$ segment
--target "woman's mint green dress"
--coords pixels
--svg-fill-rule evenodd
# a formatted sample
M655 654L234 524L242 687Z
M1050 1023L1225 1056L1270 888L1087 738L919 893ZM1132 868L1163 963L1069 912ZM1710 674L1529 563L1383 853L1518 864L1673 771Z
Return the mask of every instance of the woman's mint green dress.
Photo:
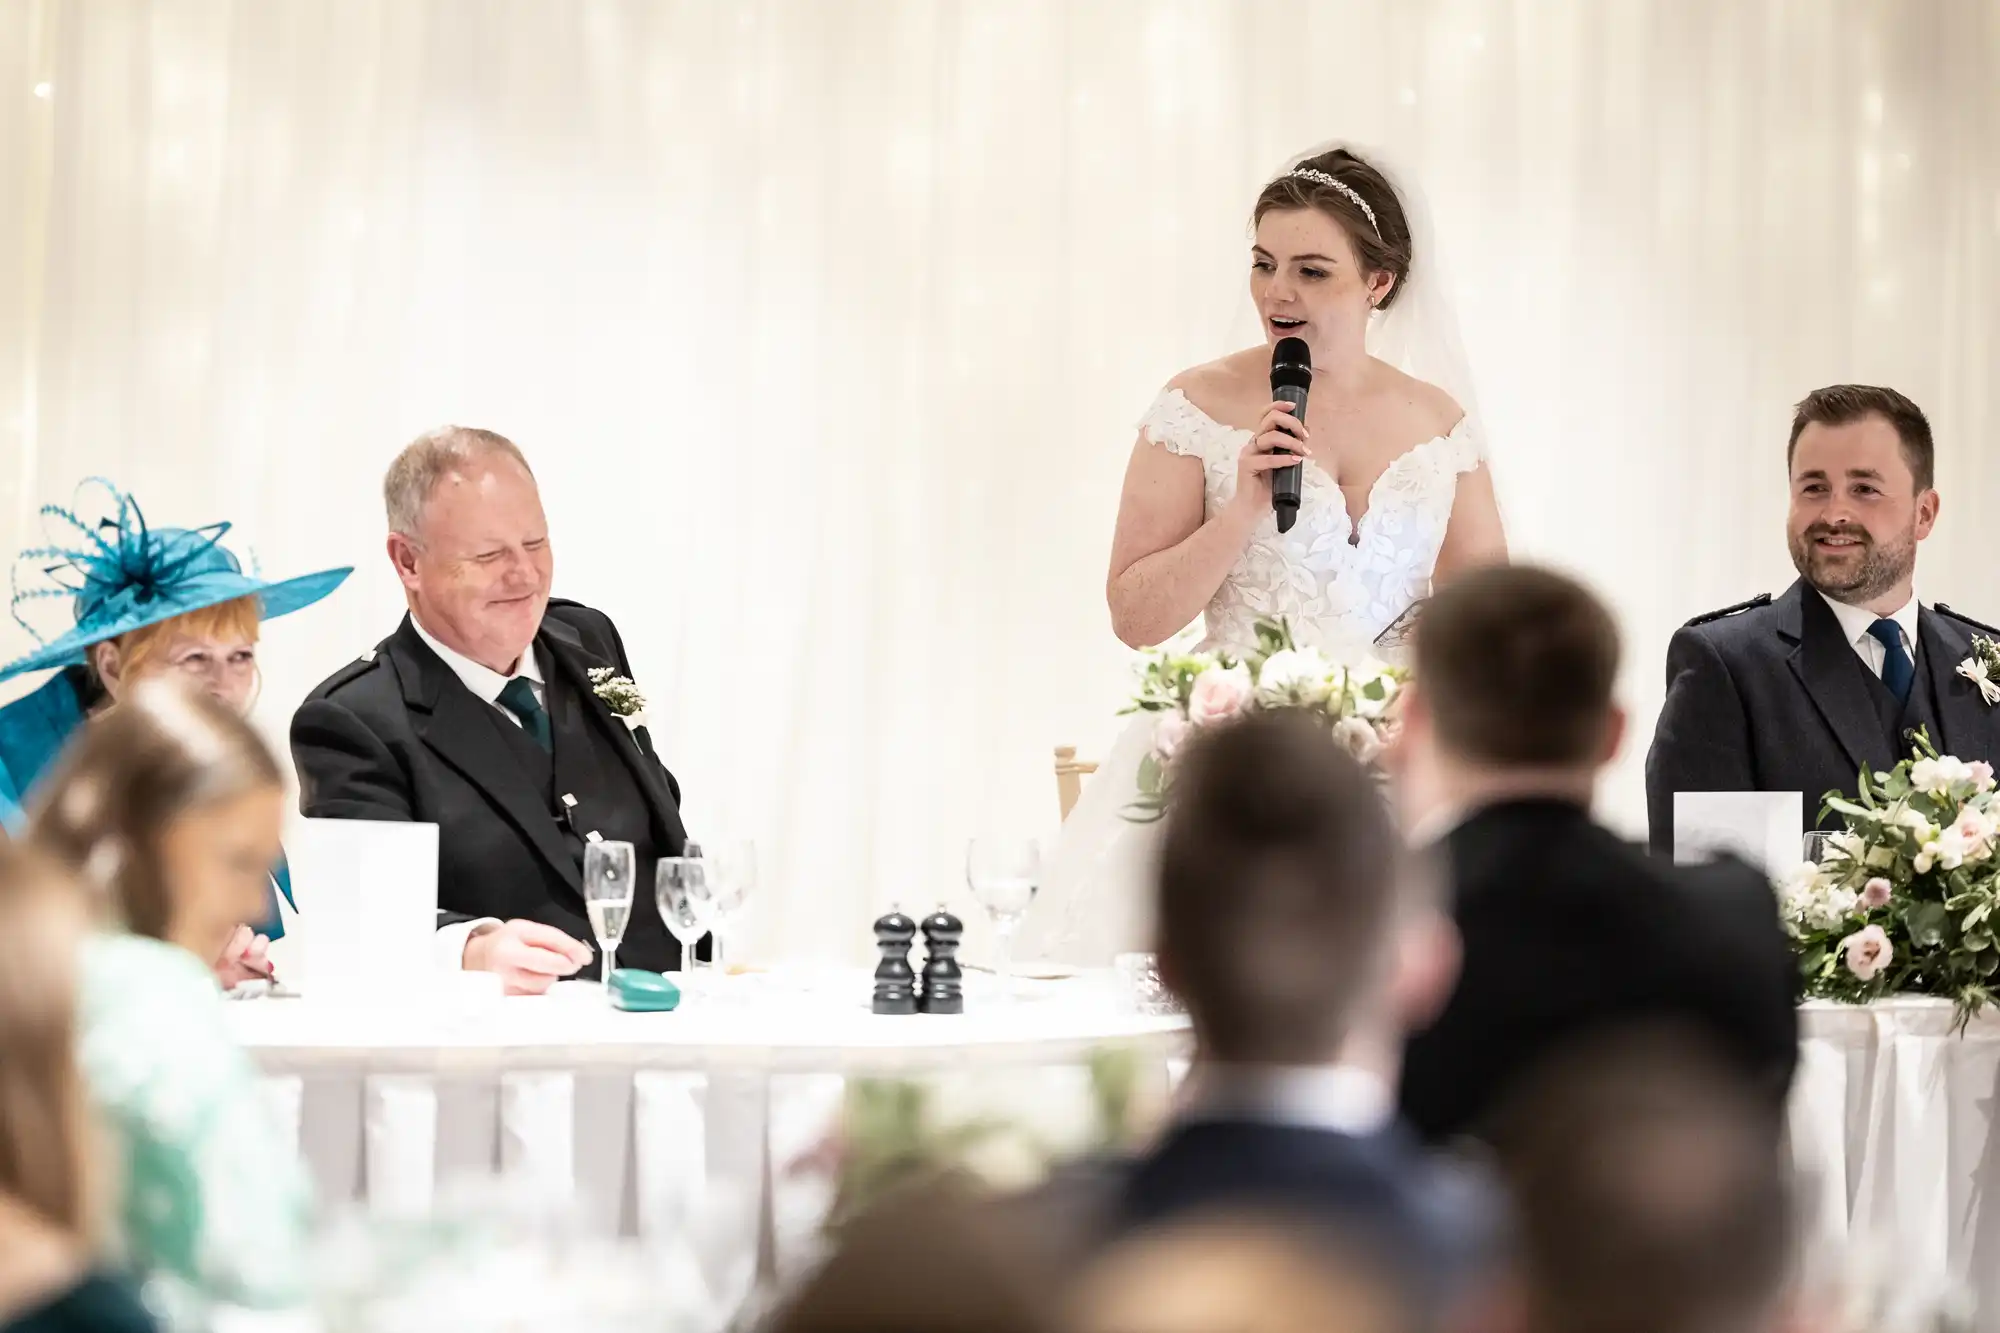
M269 1110L253 1064L226 1029L223 998L209 969L200 959L173 945L130 934L99 934L86 942L81 960L80 1057L86 1081L122 1167L123 1190L114 1257L143 1283L149 1303L176 1328L203 1328L203 1311L216 1304L282 1309L303 1299L309 1192L297 1148L282 1132Z

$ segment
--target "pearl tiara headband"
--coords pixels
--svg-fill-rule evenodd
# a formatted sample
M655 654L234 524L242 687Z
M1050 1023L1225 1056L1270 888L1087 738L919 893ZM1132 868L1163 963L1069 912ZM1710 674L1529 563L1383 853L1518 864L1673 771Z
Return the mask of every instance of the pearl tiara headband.
M1354 204L1365 216L1376 233L1378 240L1382 239L1379 225L1374 211L1356 190L1327 173L1313 168L1299 167L1288 173L1290 177L1304 179L1333 189Z

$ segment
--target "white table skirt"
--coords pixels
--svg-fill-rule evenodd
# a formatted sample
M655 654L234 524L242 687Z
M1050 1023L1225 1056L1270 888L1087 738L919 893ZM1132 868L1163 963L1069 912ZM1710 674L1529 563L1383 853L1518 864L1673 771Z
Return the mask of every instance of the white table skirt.
M324 1202L361 1201L373 1209L410 1215L428 1211L442 1182L491 1175L496 1168L533 1178L552 1200L622 1234L656 1235L701 1214L756 1215L760 1268L782 1274L808 1254L833 1197L833 1169L811 1161L837 1125L849 1076L919 1076L957 1070L1054 1067L1081 1078L1080 1061L1104 1046L1136 1047L1166 1062L1186 1051L1185 1019L1132 1014L1107 974L1023 986L1013 1004L998 1004L991 978L970 976L967 1015L883 1017L868 1012L869 978L859 973L790 983L778 978L730 978L723 997L696 996L678 1013L631 1014L610 1010L597 987L564 985L549 996L472 1005L400 1000L365 1008L286 998L245 1001L230 1007L233 1030L260 1066L280 1122L298 1139Z
M1801 1059L1789 1110L1794 1159L1812 1180L1817 1237L1840 1252L1880 1266L1904 1289L1932 1291L1962 1283L1978 1305L1981 1328L2000 1328L2000 1192L2000 1147L1992 1139L1996 1096L2000 1094L2000 1013L1989 1011L1959 1036L1950 1002L1913 997L1886 1000L1862 1008L1815 1001L1801 1008Z

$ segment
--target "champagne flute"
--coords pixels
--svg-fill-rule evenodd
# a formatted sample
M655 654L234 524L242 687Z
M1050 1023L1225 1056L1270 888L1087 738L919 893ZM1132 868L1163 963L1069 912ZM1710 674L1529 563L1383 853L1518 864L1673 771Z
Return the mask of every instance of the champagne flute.
M691 991L698 962L694 950L700 938L712 930L716 916L715 896L707 875L708 863L699 856L660 858L657 864L655 892L660 914L669 931L682 947L682 987Z
M626 931L633 904L636 870L636 858L633 843L622 841L594 841L586 844L584 868L584 894L588 916L602 956L601 981L608 995L618 947Z
M993 924L998 944L1002 999L1011 1002L1014 997L1012 937L1036 895L1039 875L1039 845L1031 838L999 837L971 839L967 849L966 874L969 887Z

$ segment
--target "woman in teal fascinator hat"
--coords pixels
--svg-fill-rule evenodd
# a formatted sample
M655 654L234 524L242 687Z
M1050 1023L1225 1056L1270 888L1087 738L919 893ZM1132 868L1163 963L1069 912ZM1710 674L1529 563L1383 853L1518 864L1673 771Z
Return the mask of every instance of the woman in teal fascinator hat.
M340 567L277 582L245 573L239 559L220 543L232 526L224 521L193 529L150 528L137 502L108 482L94 477L81 485L71 507L46 506L40 511L50 542L21 553L14 568L13 616L40 646L0 667L0 682L31 672L56 672L33 692L0 709L0 826L16 834L24 824L22 807L33 786L87 716L116 705L140 680L174 676L247 713L259 684L255 658L260 622L307 607L336 589L352 570ZM23 614L24 609L46 600L68 600L74 621L66 631L46 639ZM273 871L268 917L254 929L267 940L283 936L278 895L296 909L283 860ZM230 954L251 943L247 930Z

